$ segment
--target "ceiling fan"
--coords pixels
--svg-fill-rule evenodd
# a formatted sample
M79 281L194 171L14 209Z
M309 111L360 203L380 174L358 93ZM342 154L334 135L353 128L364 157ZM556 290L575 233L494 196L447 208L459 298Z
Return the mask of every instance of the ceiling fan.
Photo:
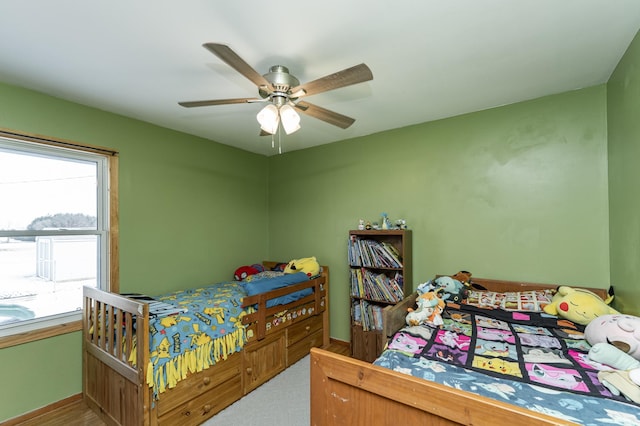
M366 64L360 64L301 85L299 80L289 72L287 67L280 65L275 65L270 68L268 73L261 75L248 64L230 48L226 45L215 43L204 43L204 47L256 85L261 98L240 98L178 102L183 107L196 107L218 105L263 102L270 103L259 112L257 117L262 129L262 134L275 134L281 124L286 133L290 134L299 129L299 122L300 118L296 111L300 112L338 127L345 129L352 125L355 119L301 100L300 98L371 80L373 76L371 71Z

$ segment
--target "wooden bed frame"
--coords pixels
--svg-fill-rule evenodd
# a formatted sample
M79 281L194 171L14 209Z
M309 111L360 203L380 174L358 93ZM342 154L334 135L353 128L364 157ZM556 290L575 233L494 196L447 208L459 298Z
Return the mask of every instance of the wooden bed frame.
M311 352L311 425L401 424L430 425L525 425L569 425L573 423L484 397L404 374L358 360L315 348ZM389 337L405 325L405 318L408 307L414 307L417 294L415 293L398 304L383 311L385 332ZM500 292L555 288L555 285L473 278L473 282L481 285L488 290ZM604 289L589 289L605 299L608 292Z
M243 316L243 322L247 327L248 341L242 349L202 371L189 375L172 389L168 389L154 400L152 390L146 383L146 369L149 362L149 318L148 305L120 295L86 287L84 291L83 332L83 399L108 425L151 426L162 424L187 426L200 424L308 354L312 347L329 346L329 268L323 265L320 277L303 283L244 298L243 306L258 305L256 313ZM312 294L292 303L266 308L266 302L270 299L304 289L313 288ZM129 362L133 347L128 336L134 335L137 341L136 362ZM277 262L263 262L269 270ZM114 328L114 323L124 325ZM305 315L297 315L304 309Z

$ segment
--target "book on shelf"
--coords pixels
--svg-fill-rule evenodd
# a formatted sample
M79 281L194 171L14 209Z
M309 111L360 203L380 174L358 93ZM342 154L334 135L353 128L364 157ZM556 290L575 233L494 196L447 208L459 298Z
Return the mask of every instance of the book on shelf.
M352 317L354 324L361 325L362 325L362 322L361 307L359 303L352 303Z
M363 331L382 330L383 326L382 306L362 300L356 300L352 302L353 324L362 326Z
M383 273L379 274L364 268L355 268L351 270L351 296L361 298L389 303L395 303L401 301L404 297L402 275L398 272L391 278Z
M397 268L399 269L403 267L401 257L397 249L390 243L373 240L364 239L360 239L355 236L351 236L349 240L348 253L350 264L353 266L357 266L385 268Z

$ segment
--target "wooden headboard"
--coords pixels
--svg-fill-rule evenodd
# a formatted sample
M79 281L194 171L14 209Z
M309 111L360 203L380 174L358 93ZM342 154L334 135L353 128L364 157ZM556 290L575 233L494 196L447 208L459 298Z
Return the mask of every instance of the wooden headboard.
M547 289L557 289L561 284L547 284L518 281L511 281L494 279L478 278L472 278L471 283L478 285L482 289L498 292L508 292L525 291ZM405 319L408 308L414 308L416 303L417 293L414 292L398 304L386 307L383 311L383 323L384 327L383 332L385 336L390 337L401 328L405 326ZM588 290L596 294L604 300L611 294L611 288L599 288L575 287ZM436 275L438 277L443 275Z

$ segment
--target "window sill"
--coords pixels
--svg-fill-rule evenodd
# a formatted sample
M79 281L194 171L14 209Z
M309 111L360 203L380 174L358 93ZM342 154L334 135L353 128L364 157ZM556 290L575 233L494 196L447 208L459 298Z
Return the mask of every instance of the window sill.
M61 335L82 330L82 320L73 320L48 327L27 331L0 337L0 349L6 348L47 338Z

